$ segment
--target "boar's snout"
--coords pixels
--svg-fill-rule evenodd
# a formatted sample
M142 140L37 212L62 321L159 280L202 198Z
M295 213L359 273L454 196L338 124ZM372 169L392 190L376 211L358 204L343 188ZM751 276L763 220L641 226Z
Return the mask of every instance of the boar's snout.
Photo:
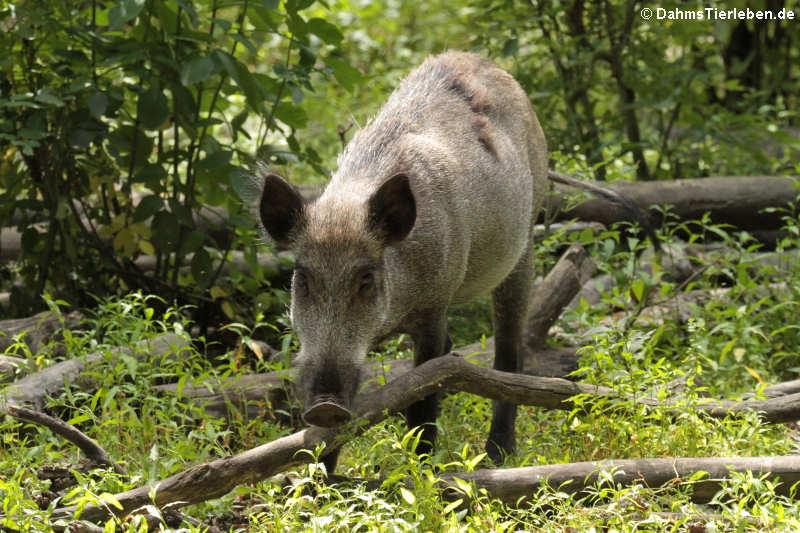
M312 425L329 428L340 426L348 422L353 416L351 410L351 403L360 380L359 371L349 358L327 354L323 356L308 355L300 371L300 382L303 392L305 407L302 417L305 422Z
M329 396L322 396L314 399L306 410L302 415L303 420L307 423L313 425L327 428L340 426L348 422L352 417L351 412L340 403L336 398Z

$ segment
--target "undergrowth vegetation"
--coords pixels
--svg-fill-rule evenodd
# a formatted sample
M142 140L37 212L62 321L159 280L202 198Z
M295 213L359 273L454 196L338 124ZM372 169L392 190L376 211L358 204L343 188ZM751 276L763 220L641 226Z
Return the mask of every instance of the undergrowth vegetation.
M580 303L561 319L559 340L585 345L575 379L614 388L621 396L584 404L578 396L573 411L551 411L521 406L517 423L518 451L502 465L510 467L622 458L780 455L798 453L798 431L794 424L765 424L755 412L713 420L696 409L705 397L736 398L797 375L798 311L800 304L800 264L795 261L777 277L772 267L750 268L760 251L752 239L700 221L687 227L668 226L666 242L677 241L670 233L690 231L689 241L713 234L723 252L690 282L673 283L660 270L643 268L639 254L646 245L615 229L597 234L557 232L542 244L542 272L570 240L580 240L591 249L601 271L613 274L616 284L595 304ZM490 400L462 393L449 395L443 400L438 445L430 457L418 458L412 451L418 436L395 415L344 446L337 473L352 478L381 479L378 490L356 483L326 484L324 466L315 462L278 477L238 488L226 497L184 509L203 525L182 524L186 531L205 531L212 524L224 531L797 531L800 525L797 501L776 493L772 480L754 475L734 475L708 506L691 503L693 478L664 487L620 486L608 471L582 496L571 495L564 487L548 487L513 506L502 504L465 482L458 498L445 498L436 482L442 474L492 467L482 451L491 411ZM59 500L57 482L40 474L49 466L81 463L80 452L47 429L23 424L7 416L0 420L0 527L5 531L52 531L48 516L56 506L102 502L113 506L112 494L160 480L191 465L239 452L295 431L278 421L266 405L260 419L250 420L232 408L228 419L214 418L178 394L155 393L154 385L178 382L178 389L240 374L284 368L289 353L270 358L248 357L243 350L218 356L210 344L188 353L145 362L126 355L93 368L64 393L51 399L47 409L95 438L129 473L126 478L107 469L73 470L76 483ZM166 332L185 334L192 328L182 307L158 312L166 304L160 298L134 293L125 298L102 301L84 329L65 333L66 358L126 345ZM479 341L486 331L487 302L477 302L466 311L455 310L452 325L460 343ZM710 299L684 303L683 320L645 314L643 302L668 302L699 290L721 291ZM800 224L795 213L786 213L786 235L777 252L796 253ZM385 343L379 355L387 360L411 355L403 338ZM680 414L634 403L631 399L644 395L678 405ZM279 328L288 353L297 347L285 323L266 320L257 327ZM105 531L148 531L144 523L111 521ZM55 361L27 354L31 366L41 369ZM240 325L231 325L247 345L254 330ZM686 383L679 395L671 396L669 385L678 377ZM67 307L64 302L49 301L55 313ZM20 342L8 352L26 356ZM622 310L640 310L608 320ZM307 451L317 458L322 449Z

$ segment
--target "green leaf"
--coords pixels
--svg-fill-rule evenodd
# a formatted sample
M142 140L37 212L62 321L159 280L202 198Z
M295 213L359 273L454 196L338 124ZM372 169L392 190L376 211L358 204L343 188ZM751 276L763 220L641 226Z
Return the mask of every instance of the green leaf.
M316 0L286 0L284 5L287 12L294 14L301 10L305 9L313 4Z
M234 81L244 94L248 104L251 108L258 111L265 95L262 87L256 77L255 78L248 68L227 53L216 50L215 57Z
M204 56L193 59L185 64L181 70L180 80L183 85L192 85L204 82L215 72L216 66L213 60L209 56Z
M192 259L191 266L191 272L197 283L202 284L206 284L210 278L213 272L212 268L213 268L210 255L204 248L200 248L195 253Z
M337 81L348 91L352 91L356 85L362 81L363 77L360 71L343 61L329 57L325 59L326 64L330 67Z
M133 177L133 182L145 184L149 189L155 192L160 192L164 190L167 173L161 165L153 163L151 163L142 167Z
M196 230L191 230L184 238L183 244L180 251L180 255L187 255L190 253L198 251L202 246L206 240L206 236L203 232Z
M61 108L64 104L64 102L58 94L56 94L52 88L43 88L35 95L34 100L43 103L53 105Z
M153 149L154 140L146 135L142 129L126 125L120 127L108 136L108 151L117 161L121 166L126 167L131 164L131 158L133 155L135 165L145 165Z
M183 85L175 83L170 86L170 91L173 97L176 109L176 113L179 124L190 138L194 139L197 135L197 123L195 119L196 102L192 93L188 88Z
M280 120L291 127L296 129L300 129L304 127L308 121L308 117L303 109L287 102L282 102L275 108L275 116Z
M410 505L414 505L416 501L416 498L413 493L404 487L400 487L400 492L403 499Z
M345 38L337 26L326 21L320 18L313 18L307 21L306 27L307 31L317 36L325 42L332 45L337 45Z
M504 44L502 53L504 57L516 55L519 49L519 41L516 37L508 40Z
M443 509L441 515L445 515L455 510L460 507L463 502L463 498L460 498L450 503Z
M100 494L100 499L104 502L113 506L118 509L122 509L124 508L115 495L105 492Z
M645 292L645 287L646 289L645 283L641 280L637 279L632 283L631 288L632 293L636 302L641 304L644 300Z
M207 156L198 162L194 167L198 170L202 170L206 171L215 170L227 165L231 160L233 153L229 151L220 151L215 153L214 153Z
M178 222L182 224L187 227L189 227L193 225L192 215L189 209L182 203L178 200L174 198L169 198L168 203L169 207L172 212L177 218Z
M98 118L104 114L108 106L108 98L105 93L99 91L95 91L87 97L87 105L91 114Z
M151 195L143 198L137 206L133 214L132 221L134 223L141 222L153 216L163 208L163 201L158 195Z
M236 141L239 133L242 133L247 139L251 138L248 131L243 127L248 115L248 110L245 108L232 119L230 123L234 138L234 141Z
M147 129L157 129L168 119L170 112L168 106L166 97L161 90L155 87L151 87L139 96L137 108L138 117L141 124Z
M241 200L248 205L255 202L258 198L260 190L257 180L253 178L250 174L241 169L235 169L229 173L229 180L234 191Z
M147 0L122 0L110 9L108 14L109 24L109 29L113 31L121 28L126 23L139 15Z
M152 238L153 243L161 250L166 251L172 251L176 245L180 226L175 216L171 213L167 211L160 211L154 216L151 224Z

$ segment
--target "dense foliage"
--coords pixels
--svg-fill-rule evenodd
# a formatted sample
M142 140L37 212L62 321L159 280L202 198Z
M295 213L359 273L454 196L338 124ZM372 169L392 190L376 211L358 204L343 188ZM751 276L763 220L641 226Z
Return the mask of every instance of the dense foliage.
M332 53L343 37L338 28L321 18L299 13L313 2L185 2L128 0L120 2L22 2L5 5L0 47L11 52L3 57L0 109L2 113L3 168L0 177L0 225L17 225L22 234L20 283L13 288L13 313L31 309L46 288L67 295L77 304L89 304L86 294L139 287L196 303L227 292L216 285L231 245L251 252L248 261L257 275L251 219L235 191L249 199L246 168L256 158L274 164L302 160L322 171L316 152L299 144L294 133L309 121L301 104L314 79L333 77L348 87L361 75ZM255 290L259 283L249 286L242 280L242 289ZM149 264L135 261L149 255Z
M44 290L80 305L91 305L90 294L101 296L139 288L198 306L197 318L205 325L232 318L252 320L255 310L277 311L284 301L255 255L257 240L250 211L254 185L248 177L254 160L266 161L300 182L323 180L350 131L367 120L401 77L428 54L447 48L474 49L507 66L528 91L540 115L556 165L565 170L592 174L599 179L652 179L792 171L798 148L796 134L800 47L790 21L643 21L636 2L609 1L568 3L465 0L458 2L360 2L174 0L66 1L53 4L26 0L2 3L0 45L6 52L0 62L0 225L21 231L20 249L4 251L18 261L0 271L0 291L9 293L1 313L16 317L41 307ZM794 9L791 1L750 5L755 9ZM242 254L236 268L227 268L234 250Z

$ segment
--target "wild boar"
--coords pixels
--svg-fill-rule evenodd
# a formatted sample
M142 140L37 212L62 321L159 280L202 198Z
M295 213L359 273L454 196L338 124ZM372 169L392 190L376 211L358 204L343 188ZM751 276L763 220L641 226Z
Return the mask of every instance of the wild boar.
M360 384L359 369L368 351L389 335L407 332L413 341L415 365L448 352L451 346L446 323L447 308L492 292L496 344L495 369L512 372L520 369L522 338L532 277L532 228L541 205L548 173L545 137L526 94L510 75L486 59L470 53L448 52L429 58L403 80L373 120L355 134L338 159L338 167L321 196L307 203L290 183L273 172L264 172L259 209L264 230L280 248L293 250L296 261L291 290L291 323L300 343L298 386L305 404L304 420L316 426L337 426L351 419L350 404ZM495 402L486 451L496 463L515 449L515 405ZM410 427L423 426L421 452L429 451L434 439L438 399L435 394L411 406L405 414Z

